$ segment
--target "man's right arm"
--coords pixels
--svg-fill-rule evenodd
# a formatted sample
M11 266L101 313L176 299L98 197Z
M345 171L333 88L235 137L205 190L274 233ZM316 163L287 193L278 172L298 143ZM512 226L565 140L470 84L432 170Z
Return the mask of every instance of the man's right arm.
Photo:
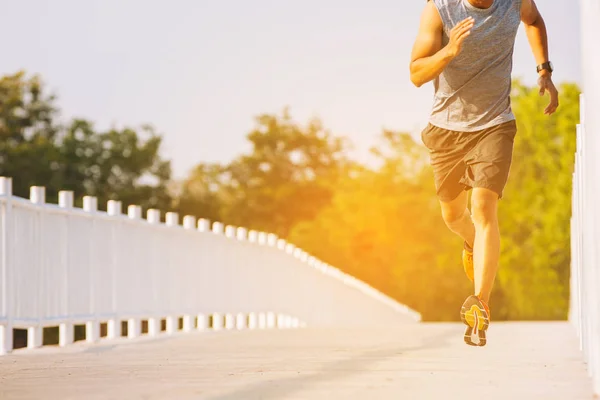
M456 56L460 53L464 39L468 36L473 25L473 20L468 18L456 25L452 30L450 36L450 40L447 46L442 47L442 43L443 23L438 11L433 2L428 1L421 17L419 31L412 51L410 67L410 78L414 85L418 87L436 78Z

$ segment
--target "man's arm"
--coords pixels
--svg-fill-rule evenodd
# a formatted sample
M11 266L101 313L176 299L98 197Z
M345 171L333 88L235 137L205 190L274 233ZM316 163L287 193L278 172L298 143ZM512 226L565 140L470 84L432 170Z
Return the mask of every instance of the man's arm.
M421 17L419 31L412 51L410 67L410 78L414 85L418 87L436 78L456 56L460 53L464 39L468 36L473 25L473 20L468 18L459 23L451 30L450 41L447 46L442 47L442 43L443 23L437 10L433 2L428 1Z
M549 61L547 30L543 19L536 5L534 0L522 0L521 13L521 19L524 24L529 43L536 61L537 65L539 65ZM550 96L550 103L546 108L544 113L550 115L554 113L559 105L558 92L552 81L551 73L546 70L542 70L539 74L538 82L540 89L540 95L544 95L547 90Z

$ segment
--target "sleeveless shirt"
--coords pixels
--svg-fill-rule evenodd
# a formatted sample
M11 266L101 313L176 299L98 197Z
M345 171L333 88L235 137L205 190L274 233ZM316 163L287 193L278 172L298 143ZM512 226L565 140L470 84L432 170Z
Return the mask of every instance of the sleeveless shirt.
M515 40L520 21L521 0L494 0L493 5L486 9L475 8L468 0L433 0L443 22L443 46L448 45L451 28L469 16L474 17L474 25L470 34L464 41L461 53L449 63L445 69L434 81L434 100L429 122L433 125L449 130L467 132L485 129L515 119L510 102L511 87L512 61Z

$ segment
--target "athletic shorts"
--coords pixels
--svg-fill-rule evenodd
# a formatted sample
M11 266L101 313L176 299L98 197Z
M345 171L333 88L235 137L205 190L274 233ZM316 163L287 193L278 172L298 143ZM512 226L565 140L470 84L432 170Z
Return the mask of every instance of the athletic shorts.
M486 129L473 132L461 132L444 129L429 124L422 132L421 137L424 144L429 150L431 163L433 168L436 191L440 200L446 202L453 200L463 191L477 187L491 189L501 198L507 181L512 160L513 146L517 130L516 120L512 120Z

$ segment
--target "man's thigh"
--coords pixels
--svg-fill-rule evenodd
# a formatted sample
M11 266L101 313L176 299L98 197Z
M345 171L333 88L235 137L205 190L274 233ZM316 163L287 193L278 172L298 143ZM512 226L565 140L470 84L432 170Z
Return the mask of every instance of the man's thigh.
M422 140L424 144L428 149L430 154L430 160L433 171L436 190L439 200L445 203L452 203L465 189L465 185L460 182L465 174L467 167L464 160L468 153L474 146L476 142L476 137L467 132L461 132L448 130L430 125L422 132Z
M493 190L501 199L509 174L512 160L514 141L517 132L516 121L511 121L492 128L482 137L474 148L469 153L465 158L466 169L466 173L461 182L467 186L474 188L483 188Z

